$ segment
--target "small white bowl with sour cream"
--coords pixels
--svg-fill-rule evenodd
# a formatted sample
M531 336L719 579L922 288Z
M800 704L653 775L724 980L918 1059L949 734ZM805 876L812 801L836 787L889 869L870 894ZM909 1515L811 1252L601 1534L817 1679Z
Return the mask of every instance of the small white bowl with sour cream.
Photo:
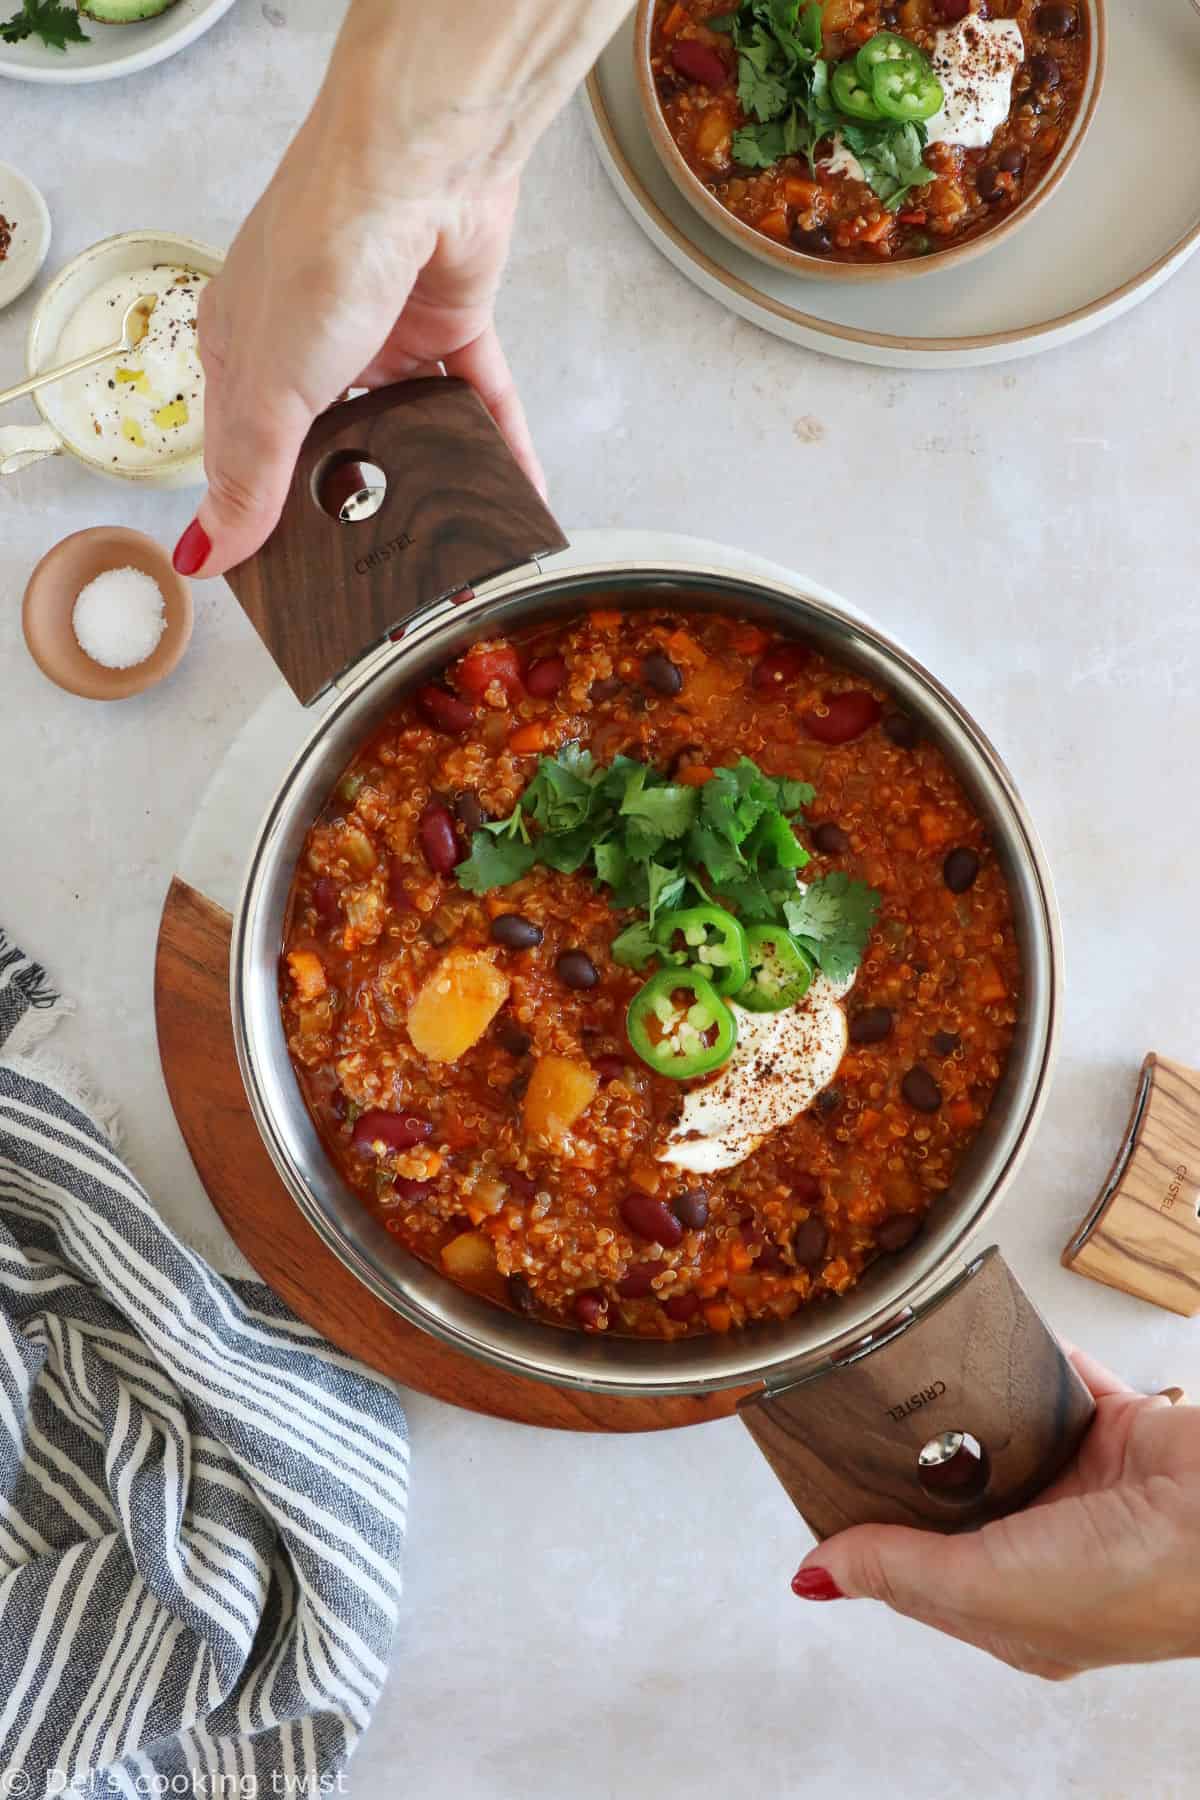
M223 267L221 253L199 242L170 234L137 230L98 242L68 264L41 296L31 321L25 349L29 375L120 339L123 307L147 292L158 300L144 344L82 375L51 384L33 395L42 422L0 427L0 477L47 458L66 454L100 476L164 488L203 486L203 381L196 348L194 313L204 286Z

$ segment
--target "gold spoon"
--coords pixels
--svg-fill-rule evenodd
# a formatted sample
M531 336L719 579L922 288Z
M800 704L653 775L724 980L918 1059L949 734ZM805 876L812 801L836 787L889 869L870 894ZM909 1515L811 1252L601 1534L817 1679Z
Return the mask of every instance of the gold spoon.
M0 393L0 406L31 393L45 386L94 366L111 357L136 349L146 337L151 316L157 305L157 295L148 295L138 298L127 310L123 319L121 341L50 370L40 372L26 381Z

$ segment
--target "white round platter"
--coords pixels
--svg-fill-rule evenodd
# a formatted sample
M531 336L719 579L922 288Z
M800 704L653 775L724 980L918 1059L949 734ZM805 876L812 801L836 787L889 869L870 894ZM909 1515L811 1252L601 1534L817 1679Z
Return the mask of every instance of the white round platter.
M120 25L101 25L85 19L83 27L90 41L71 45L65 52L49 49L34 38L15 45L0 44L0 77L41 83L76 85L115 79L149 68L181 51L214 26L230 8L235 0L177 0L176 4L155 19ZM4 16L18 9L14 3L4 8Z
M0 310L14 302L36 278L44 264L51 240L51 220L41 192L20 171L5 163L0 163L0 216L11 230L11 241L0 265Z

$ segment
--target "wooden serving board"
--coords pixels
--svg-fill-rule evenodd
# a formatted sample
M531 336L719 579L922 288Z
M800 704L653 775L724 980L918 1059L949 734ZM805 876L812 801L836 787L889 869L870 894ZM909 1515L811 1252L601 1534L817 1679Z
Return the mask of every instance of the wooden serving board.
M363 1286L317 1237L279 1179L253 1122L237 1066L229 1007L230 914L177 877L164 904L156 953L155 1000L159 1049L168 1092L191 1158L221 1219L244 1256L299 1317L321 1331L334 1345L401 1383L427 1395L476 1412L548 1428L607 1432L664 1430L731 1416L746 1390L728 1390L698 1397L626 1398L560 1388L512 1375L459 1353L407 1323Z

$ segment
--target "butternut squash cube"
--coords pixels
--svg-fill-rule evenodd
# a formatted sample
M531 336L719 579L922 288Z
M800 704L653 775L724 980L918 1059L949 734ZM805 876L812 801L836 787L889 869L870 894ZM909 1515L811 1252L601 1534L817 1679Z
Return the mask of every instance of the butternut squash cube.
M325 994L327 986L325 972L320 959L313 951L294 951L287 957L289 969L300 1000L306 1002L315 1001Z
M460 1281L479 1281L495 1273L496 1267L492 1245L484 1235L476 1232L463 1232L444 1246L440 1257L447 1274Z
M546 1055L536 1063L525 1098L524 1119L526 1132L550 1138L561 1138L567 1134L594 1099L600 1084L599 1077L590 1065L555 1055Z
M408 1030L414 1048L432 1062L453 1063L480 1040L507 999L510 986L509 979L481 952L451 949L425 983L408 1009Z

